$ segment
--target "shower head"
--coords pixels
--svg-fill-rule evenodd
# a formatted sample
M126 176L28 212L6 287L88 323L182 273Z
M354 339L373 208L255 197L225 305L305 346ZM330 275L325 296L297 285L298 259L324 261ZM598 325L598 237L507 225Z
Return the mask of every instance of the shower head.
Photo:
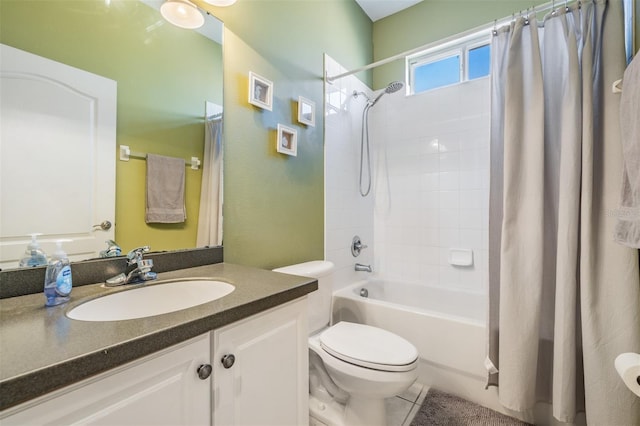
M385 88L384 92L389 94L394 93L398 91L404 87L404 83L403 83L399 81L393 81Z
M404 87L403 83L399 81L394 81L390 83L389 83L385 89L370 103L370 107L376 104L381 97L385 94L390 94L394 93L398 91Z

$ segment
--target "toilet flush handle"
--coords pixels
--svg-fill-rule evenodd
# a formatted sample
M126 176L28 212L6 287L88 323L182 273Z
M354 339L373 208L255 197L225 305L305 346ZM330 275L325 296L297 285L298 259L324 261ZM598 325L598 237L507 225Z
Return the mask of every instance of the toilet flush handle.
M221 362L224 367L224 368L228 369L232 367L234 365L235 361L235 356L232 354L227 354L222 357Z

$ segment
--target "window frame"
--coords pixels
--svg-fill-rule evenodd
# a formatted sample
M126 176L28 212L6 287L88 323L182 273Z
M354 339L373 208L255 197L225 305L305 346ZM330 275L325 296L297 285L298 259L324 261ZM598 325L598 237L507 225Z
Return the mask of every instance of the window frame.
M406 57L405 61L406 77L407 85L409 89L407 94L410 96L469 81L469 51L473 49L487 45L490 47L491 43L491 35L486 33L481 35L476 35L471 38L457 40L452 43L446 43ZM459 56L460 60L459 73L457 82L450 84L436 87L418 92L415 91L415 72L416 68L445 59L455 56ZM476 79L485 77L477 77Z

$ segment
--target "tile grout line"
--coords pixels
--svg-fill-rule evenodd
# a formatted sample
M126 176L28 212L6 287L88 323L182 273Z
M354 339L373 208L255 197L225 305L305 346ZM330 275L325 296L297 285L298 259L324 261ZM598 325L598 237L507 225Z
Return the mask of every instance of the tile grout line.
M415 416L419 411L426 397L428 391L430 387L423 385L420 391L412 408L405 419L402 426L410 426L412 421ZM414 415L410 418L412 410ZM413 408L416 408L414 412Z
M421 385L420 391L417 394L414 400L412 401L402 397L403 396L397 396L400 398L408 402L411 402L411 406L404 418L400 426L409 426L411 422L417 413L421 405L419 402L422 395L426 395L425 385ZM411 416L412 412L414 412L414 416ZM414 411L415 408L415 413Z

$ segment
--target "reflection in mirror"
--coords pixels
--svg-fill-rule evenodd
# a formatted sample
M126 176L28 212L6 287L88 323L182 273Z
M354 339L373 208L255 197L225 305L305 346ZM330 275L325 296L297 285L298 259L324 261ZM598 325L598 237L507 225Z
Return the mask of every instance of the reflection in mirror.
M92 122L76 126L86 132L72 139L69 131L50 130L49 121L60 121L56 114L67 109L47 95L55 114L39 111L21 115L9 102L4 89L9 86L4 69L1 96L3 130L1 151L0 190L2 209L0 213L0 268L16 267L30 240L29 233L44 233L38 240L49 255L57 238L72 238L74 243L64 244L73 261L93 257L107 248L106 240L115 239L124 253L138 246L150 245L153 252L220 244L222 238L218 221L221 176L215 167L221 164L222 76L222 23L210 15L205 15L205 26L195 31L178 28L165 21L158 12L161 1L103 0L2 0L0 19L0 42L4 45L77 70L115 84L116 99L115 123L104 125L112 128L106 163L111 162L111 177L105 182L109 172L95 173L100 150L94 136L104 126ZM189 164L192 156L201 159L203 165L197 171L186 166L184 193L186 220L179 223L146 223L146 163L145 159L116 160L119 145L129 146L130 151L182 158ZM37 131L23 133L29 141L23 152L5 148L5 114L9 109L21 124L12 127ZM44 196L31 196L31 187L44 187L52 199L45 202ZM86 111L98 111L100 102L87 94ZM63 166L36 167L37 154L47 159L46 164ZM71 139L83 149L62 148L65 139ZM81 185L88 191L79 196L66 190ZM13 188L16 195L5 203L6 188ZM42 107L42 91L36 90L41 96L31 103ZM73 215L65 214L63 207L73 205ZM68 93L79 79L71 77L72 85L67 88ZM106 220L113 225L108 230L101 226ZM27 98L16 91L13 100ZM109 195L109 186L115 187L115 198ZM20 218L19 224L6 220ZM107 205L103 213L98 204ZM201 204L201 190L206 200ZM201 213L210 219L199 219ZM22 206L19 200L29 200Z

